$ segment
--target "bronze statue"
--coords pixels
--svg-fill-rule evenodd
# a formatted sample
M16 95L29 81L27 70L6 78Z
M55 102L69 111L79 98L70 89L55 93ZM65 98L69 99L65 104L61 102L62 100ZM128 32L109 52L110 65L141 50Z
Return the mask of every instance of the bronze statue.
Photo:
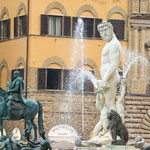
M120 116L116 111L112 110L110 110L110 112L108 114L108 127L106 128L110 129L111 134L112 138L112 145L126 145L126 144L128 141L128 131L126 127L122 122L122 120ZM121 140L117 140L117 136L119 136Z
M41 102L37 100L25 99L24 101L20 100L20 97L22 97L22 90L19 85L19 84L23 84L23 81L21 81L20 76L18 80L17 76L18 78L18 73L16 72L17 73L16 78L10 87L9 92L4 92L6 91L1 88L0 89L0 129L2 137L3 135L3 120L10 118L8 119L11 120L19 120L24 119L28 126L27 131L29 134L32 128L34 129L34 140L38 139L37 138L37 127L35 123L34 124L34 119L38 112L38 123L39 131L40 135L43 131L44 132L43 120L43 116L42 115L43 111ZM10 108L9 105L8 105L10 113L8 117L9 118L5 117L7 106L7 102L9 103L10 100ZM13 92L12 93L12 94L9 93ZM18 98L18 102L17 100ZM18 92L15 92L16 91Z
M3 141L0 147L0 150L3 150L4 147L6 150L20 150L23 146L23 145L17 142L12 140L11 137L12 139L13 134L11 135L7 135L7 136L4 142Z
M5 117L3 118L6 120L10 120L10 115L11 107L12 103L13 105L12 100L18 102L20 102L25 105L29 107L31 107L27 105L24 100L23 93L24 85L24 81L22 77L19 77L19 71L14 71L13 76L14 80L10 86L8 81L7 84L7 91L8 95L7 100L7 112Z
M28 143L29 147L25 147L20 150L52 150L49 139L48 140L45 136L45 132L40 133L40 136L44 139L42 140L37 142L31 141L29 135L30 137L30 134L26 132L25 131L25 135L28 141ZM38 147L36 146L39 145Z

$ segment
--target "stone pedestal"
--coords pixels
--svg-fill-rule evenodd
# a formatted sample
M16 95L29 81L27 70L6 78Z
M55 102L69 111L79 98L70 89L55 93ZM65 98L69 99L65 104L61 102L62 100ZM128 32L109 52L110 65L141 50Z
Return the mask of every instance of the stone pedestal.
M105 145L107 146L97 147L75 147L74 150L141 150L138 148L133 147L135 146L121 146L109 145Z

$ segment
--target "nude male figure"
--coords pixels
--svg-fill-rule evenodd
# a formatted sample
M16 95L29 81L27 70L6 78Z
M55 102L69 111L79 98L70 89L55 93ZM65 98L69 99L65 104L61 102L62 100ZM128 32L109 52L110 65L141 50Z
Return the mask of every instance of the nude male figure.
M108 113L111 109L116 111L116 87L120 80L120 77L118 73L118 68L120 61L121 47L120 43L116 37L113 31L113 27L111 23L109 22L102 22L102 23L97 26L99 27L97 27L102 39L106 42L106 43L103 49L101 59L101 65L100 72L101 80L98 81L98 86L96 102L96 106L99 110L101 113L100 121L97 124L93 132L93 137L98 136L96 135L100 136L100 133L98 132L102 131L102 134L104 134L108 131L107 127L108 123L107 116Z

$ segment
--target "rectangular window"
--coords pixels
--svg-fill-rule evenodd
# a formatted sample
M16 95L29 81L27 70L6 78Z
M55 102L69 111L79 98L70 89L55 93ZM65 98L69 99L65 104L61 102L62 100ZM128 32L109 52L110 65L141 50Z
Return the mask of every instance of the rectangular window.
M24 68L20 68L22 69L16 69L12 70L11 80L12 82L14 80L13 75L14 71L19 71L19 74L21 75L18 75L24 79Z
M91 83L90 79L86 78L85 77L83 84L81 81L79 77L78 78L79 70L65 69L66 70L59 69L41 68L39 68L38 71L38 89L42 89L59 90L63 90L61 89L68 91L68 90L75 91L80 91L84 89L85 92L93 92L94 90L93 84ZM91 71L93 75L93 73L95 72Z
M120 39L124 39L124 32L125 26L124 28L125 24L125 21L123 20L112 19L108 20L112 23L114 29L114 33L115 33L117 38Z
M71 30L71 17L69 16L63 16L47 15L41 15L41 35L57 36L70 36Z
M86 18L80 17L82 19L83 25L83 37L91 37L91 38L93 37L100 38L100 37L99 33L97 29L97 25L102 22L102 19L98 18ZM81 32L80 27L79 30L77 30L78 28L77 29L78 23L78 19L79 17L73 17L72 22L72 34L74 38L75 36L75 32Z
M61 74L62 70L60 69L47 69L49 68L45 69L47 68L43 69L45 68L42 68L38 69L38 89L47 89L56 90L60 90L61 88Z
M94 18L81 18L83 23L82 27L83 25L83 30L82 31L81 31L80 27L80 23L79 25L80 22L78 23L79 17L73 17L73 18L72 22L73 21L72 25L73 23L72 30L73 34L72 32L73 37L76 37L74 36L79 33L76 33L75 35L75 31L76 32L82 32L83 31L83 33L82 33L83 37L93 37L94 35Z
M27 23L28 19L27 21L28 17L25 15L21 16L18 16L14 18L14 37L19 37L27 35L27 30L28 32L27 28L28 30L27 25Z
M10 39L10 19L6 19L8 20L1 21L0 24L1 25L0 28L1 28L0 33L1 39L0 37L1 40L5 40Z

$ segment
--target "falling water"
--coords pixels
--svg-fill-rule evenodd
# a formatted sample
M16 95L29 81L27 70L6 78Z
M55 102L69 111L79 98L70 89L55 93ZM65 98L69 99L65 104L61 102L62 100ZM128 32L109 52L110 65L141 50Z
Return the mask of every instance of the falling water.
M71 52L71 56L70 65L73 66L75 65L77 60L79 59L77 58L81 58L81 66L83 66L84 62L83 63L84 59L83 60L84 56L84 44L83 35L84 27L83 20L80 18L78 18L77 23L75 25L75 30L73 34L75 39L75 41L73 45L73 48ZM71 104L73 99L74 85L76 84L77 74L78 74L79 70L74 70L76 71L71 71L69 74L69 83L67 80L68 84L67 82L68 89L67 93L69 100L69 101ZM81 81L82 87L81 86L82 94L82 134L84 131L84 88L83 90L84 86L84 78L82 77L77 81ZM82 75L84 70L82 69L81 68Z
M139 53L136 51L128 51L130 50L126 51L123 53L121 54L124 55L125 62L121 64L123 72L123 78L127 78L126 77L132 65L136 62L138 62L144 64L144 66L148 66L149 64L149 62L147 58L143 56Z
M129 71L132 65L136 62L138 62L144 64L144 66L148 66L149 64L149 63L148 59L135 51L128 51L130 50L126 51L123 53L122 54L125 60L126 61L121 64L121 65L123 73L122 78L126 78ZM98 84L98 79L89 71L85 70L81 72L80 71L78 77L81 78L81 77L85 79L86 78L87 78L92 82L93 86L97 89L98 87L97 82Z

